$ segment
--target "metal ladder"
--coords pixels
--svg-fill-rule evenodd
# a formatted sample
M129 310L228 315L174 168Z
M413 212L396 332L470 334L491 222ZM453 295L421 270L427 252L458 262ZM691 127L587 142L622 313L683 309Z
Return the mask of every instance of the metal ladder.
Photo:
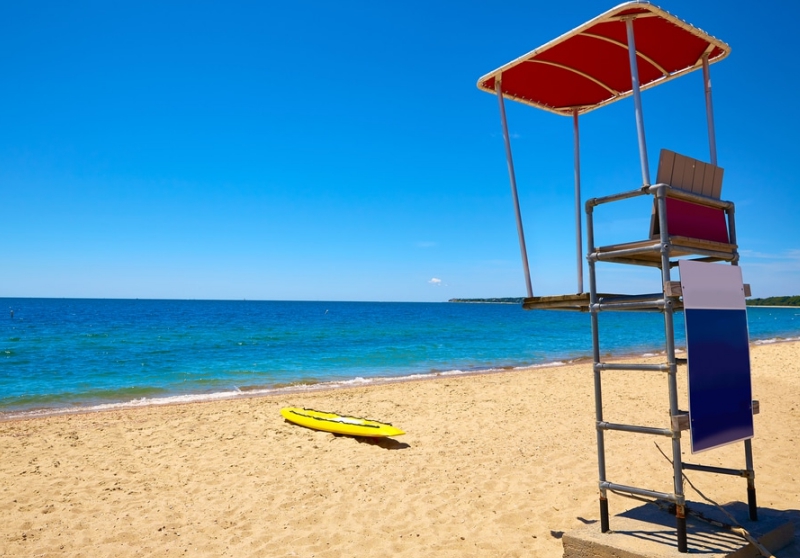
M681 455L681 431L689 428L688 413L678 409L677 369L679 365L687 364L686 359L677 359L675 355L674 312L682 310L680 283L671 279L671 268L678 264L673 255L691 255L701 261L727 261L734 265L738 264L733 203L713 199L673 190L666 184L656 184L620 194L588 200L585 205L587 229L587 255L590 287L589 306L592 331L594 388L600 500L601 532L609 532L608 491L668 501L675 505L678 551L684 553L688 551L686 523L686 499L684 491L683 470L691 470L746 477L750 520L757 520L757 515L752 448L750 439L744 441L746 468L742 470L683 463ZM605 431L618 431L671 438L674 489L672 493L665 493L608 481L606 474ZM657 428L634 425L610 423L604 420L602 397L602 374L613 371L637 371L666 372L668 376L670 420L669 428ZM646 310L662 312L664 318L666 363L658 364L619 364L603 362L600 355L599 331L600 313L610 310L619 311ZM660 237L650 242L599 248L595 245L593 217L594 210L597 206L645 195L655 196ZM666 216L666 199L668 193L672 196L725 210L732 250L721 251L712 246L677 247L668 234ZM661 268L661 292L643 295L597 295L597 262L610 262L632 265L647 265ZM758 412L755 401L753 412Z

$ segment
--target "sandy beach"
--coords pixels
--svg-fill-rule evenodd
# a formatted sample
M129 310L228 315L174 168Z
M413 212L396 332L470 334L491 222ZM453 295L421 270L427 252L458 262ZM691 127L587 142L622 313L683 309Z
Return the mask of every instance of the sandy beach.
M332 557L359 556L561 556L561 533L598 520L596 459L591 364L584 364L420 381L332 391L103 412L0 422L0 556L304 556ZM800 513L800 342L753 346L753 396L762 403L753 443L759 506ZM650 373L607 374L604 385L606 420L667 426L666 375ZM611 432L608 436L608 478L617 482L671 492L671 468L648 437ZM291 404L390 421L408 434L375 443L313 431L284 422L278 410ZM744 479L698 474L689 476L707 495L721 502L746 499ZM694 462L733 467L744 466L743 450L739 444L691 457ZM637 502L611 496L611 514L637 506ZM681 369L679 383L685 393L685 369ZM689 454L688 433L682 447ZM686 486L690 500L699 498Z

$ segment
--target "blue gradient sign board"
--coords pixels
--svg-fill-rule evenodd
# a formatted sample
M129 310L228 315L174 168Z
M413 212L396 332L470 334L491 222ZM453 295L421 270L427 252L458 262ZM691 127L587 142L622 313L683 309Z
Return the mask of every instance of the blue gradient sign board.
M753 437L752 393L747 318L741 268L736 266L682 260L679 265L685 316L688 364L688 387L691 443L692 452L696 453Z

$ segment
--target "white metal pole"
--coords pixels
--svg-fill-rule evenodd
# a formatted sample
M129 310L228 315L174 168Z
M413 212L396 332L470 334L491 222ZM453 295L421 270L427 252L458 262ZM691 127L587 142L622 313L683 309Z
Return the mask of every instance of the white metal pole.
M527 297L532 297L533 293L524 234L515 176L508 128L503 96L501 86L501 76L495 78L495 88L499 103L503 134L505 145L506 155L516 219L517 228L527 292Z
M578 110L574 108L573 113L574 147L574 169L575 191L575 211L576 233L576 249L578 294L583 294L583 263L582 254L581 187L580 152L579 119Z
M708 58L708 53L705 53L702 58L703 72L707 120L710 155L711 164L717 166L717 156L714 121L711 82Z
M633 18L625 20L627 35L630 66L631 71L632 89L634 100L635 112L638 140L641 169L643 185L650 186L650 176L645 137L639 78L638 67L633 25Z

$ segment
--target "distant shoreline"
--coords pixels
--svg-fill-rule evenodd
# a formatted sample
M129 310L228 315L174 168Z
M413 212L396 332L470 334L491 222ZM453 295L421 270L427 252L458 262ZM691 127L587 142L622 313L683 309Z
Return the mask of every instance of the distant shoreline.
M763 299L754 299L746 301L746 305L750 307L781 308L800 308L800 295L792 297L771 297ZM522 304L525 297L499 297L497 298L452 298L447 301L451 303L483 303ZM789 299L790 304L776 304L770 303L771 299L781 302L785 302ZM795 304L795 298L798 302Z

